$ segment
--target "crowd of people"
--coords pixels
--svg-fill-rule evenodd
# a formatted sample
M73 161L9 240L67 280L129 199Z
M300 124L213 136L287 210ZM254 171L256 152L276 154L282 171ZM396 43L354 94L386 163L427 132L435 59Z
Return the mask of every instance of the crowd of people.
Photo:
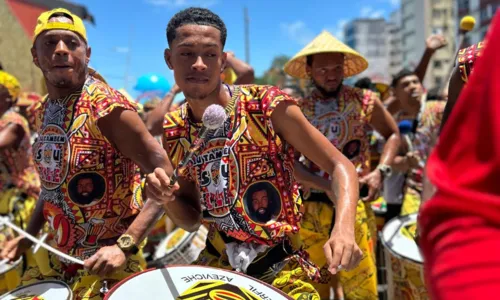
M378 233L373 203L382 199L388 204L385 212L376 214L386 222L401 215L416 214L423 207L416 239L423 244L429 295L436 299L474 299L478 290L467 286L467 297L458 296L462 287L473 282L457 259L464 253L476 257L472 250L487 246L491 252L499 246L492 235L499 229L489 222L497 222L494 199L499 187L485 188L495 184L496 164L496 155L495 120L484 119L499 106L491 102L496 92L492 82L500 77L493 65L479 64L479 75L470 76L478 57L498 66L495 49L500 49L500 24L493 25L487 47L484 42L461 50L445 96L428 92L422 84L433 53L452 42L434 34L425 41L427 47L417 68L401 70L390 83L361 79L352 87L344 83L345 79L363 73L370 62L325 30L286 63L283 71L291 77L310 81L307 90L289 86L279 87L255 85L252 67L224 49L227 34L224 22L210 10L190 7L175 14L168 24L165 60L176 81L171 91L156 106L143 109L108 85L100 74L89 67L90 46L82 19L64 9L55 9L39 15L31 51L34 63L43 73L48 94L22 104L21 85L7 70L0 71L0 213L33 236L47 235L47 243L65 254L84 262L82 266L43 249L33 250L33 242L22 235L4 233L0 258L13 262L24 260L19 280L0 279L1 292L45 279L55 279L68 283L76 299L102 299L105 289L147 268L148 253L175 227L194 233L202 225L208 229L205 247L193 264L242 272L283 292L294 299L329 299L333 289L335 299L378 299L377 249ZM222 106L226 115L223 125L209 131L207 138L199 137L207 107L214 104ZM464 203L451 208L447 198L474 198L482 195L486 204L474 214ZM473 272L488 284L486 291L495 292L497 280L477 269ZM481 230L482 244L475 245L473 235L458 230L476 226ZM464 97L476 102L481 97L485 107L468 113ZM492 256L466 260L471 266L482 267ZM441 238L447 233L470 247L465 249ZM491 154L473 148L488 141L494 144ZM460 282L454 282L450 264L464 272ZM462 142L460 150L454 147L468 130L479 134ZM467 167L477 166L474 178L465 176ZM186 99L179 104L172 101L181 91ZM192 154L185 167L177 169L188 153ZM476 187L484 187L482 194L470 192ZM467 212L475 216L458 219ZM489 215L488 221L481 218L481 213ZM429 155L436 165L428 165Z

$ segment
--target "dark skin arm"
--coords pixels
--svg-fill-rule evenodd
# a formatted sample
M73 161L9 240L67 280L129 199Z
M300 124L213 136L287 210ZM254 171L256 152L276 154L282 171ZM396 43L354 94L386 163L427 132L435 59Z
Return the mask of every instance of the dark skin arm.
M454 106L456 103L465 84L461 77L459 69L455 68L450 81L448 91L448 100L446 104L439 132L441 132L449 117L452 111Z
M235 57L234 52L227 52L227 60L226 62L227 66L232 68L237 76L237 78L234 83L235 85L250 84L254 83L254 71L252 67L243 61Z
M329 190L335 197L336 214L335 225L330 238L324 248L330 272L336 273L339 265L349 270L358 264L362 254L354 239L354 229L356 209L359 192L358 180L355 168L350 161L335 148L326 137L309 123L298 106L292 103L283 102L276 107L271 117L272 124L277 134L302 153L322 169L329 173L333 179Z
M21 125L15 124L9 124L6 128L1 131L0 132L0 150L13 149L17 149L22 141L24 137L25 133L24 130Z
M173 101L175 97L180 91L179 87L175 84L171 90L163 99L152 111L147 114L145 122L146 126L150 133L154 136L162 135L163 131L163 122L165 114L168 113L172 105Z
M393 163L394 159L397 154L401 141L398 127L394 119L385 108L377 96L374 95L374 104L371 122L371 126L384 137L386 141L380 160L380 164L389 165L389 166ZM369 185L369 191L368 196L362 199L364 201L371 201L375 200L382 186L382 173L377 169L360 179L360 183Z
M125 156L132 160L146 173L151 173L157 168L161 168L172 174L172 167L164 150L151 135L136 112L120 108L116 108L106 116L99 119L98 126L105 137ZM100 276L104 276L113 272L125 263L126 259L125 255L117 245L102 248L94 255L85 261L85 268ZM149 199L125 233L132 236L137 245L143 240L163 213L162 203L158 202L153 199ZM169 191L167 196L172 197L172 191Z

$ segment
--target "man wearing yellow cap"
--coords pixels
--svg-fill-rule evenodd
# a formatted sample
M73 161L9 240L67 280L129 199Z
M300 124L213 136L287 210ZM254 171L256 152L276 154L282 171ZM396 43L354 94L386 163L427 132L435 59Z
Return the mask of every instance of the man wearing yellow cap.
M20 94L20 86L18 80L13 76L3 71L0 71L0 215L12 217L15 223L22 228L26 228L34 208L36 200L40 191L40 181L33 162L30 138L30 131L27 120L13 110ZM19 283L19 278L15 271L6 274L0 281L0 293L5 293L9 289L15 288ZM14 238L8 233L3 230L0 233L0 249L4 248L5 238Z
M143 269L144 261L140 252L141 241L163 212L163 207L154 201L143 202L139 166L144 173L149 173L160 167L170 172L172 169L165 152L147 130L137 113L135 105L118 92L90 73L88 66L90 55L85 28L81 19L67 10L57 9L40 14L34 35L32 53L34 63L43 73L48 92L47 97L37 104L35 122L39 137L33 148L35 163L41 179L42 187L35 211L26 231L36 236L46 221L50 228L50 243L64 253L84 261L84 266L51 255L43 261L37 261L44 275L57 277L71 285L75 299L101 299L100 288L105 280L110 288L115 282ZM3 250L1 256L14 260L32 244L23 237L12 240ZM171 197L176 187L164 191L164 197Z
M376 94L371 91L349 87L343 84L343 79L360 73L366 69L368 64L362 56L339 41L325 30L285 65L285 72L296 78L310 78L314 86L313 91L301 101L302 111L311 123L356 166L359 175L362 199L358 202L355 233L356 241L364 253L363 259L357 268L340 272L338 277L347 299L378 299L374 249L375 225L369 201L376 200L381 188L383 178L391 173L390 166L400 143L399 132L396 123L384 107ZM334 196L328 193L326 188L332 178L307 159L301 159L304 163L298 171L299 180L308 191L305 203L305 212L302 224L301 236L313 262L323 266L326 261L320 250L328 239L329 235L337 230L333 224L335 218L335 210L332 204ZM370 128L377 130L387 141L378 166L371 172L370 167ZM330 275L323 271L323 285L317 287L322 293L322 297L328 297Z

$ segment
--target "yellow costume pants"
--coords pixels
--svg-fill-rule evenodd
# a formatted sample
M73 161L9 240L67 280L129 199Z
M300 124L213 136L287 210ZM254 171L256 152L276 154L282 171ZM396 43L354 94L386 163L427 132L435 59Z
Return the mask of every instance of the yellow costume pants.
M290 258L287 262L283 269L273 277L260 278L256 278L269 284L285 293L293 299L302 300L320 300L319 295L310 281L308 273L298 262L297 258ZM213 267L221 269L232 270L226 253L224 250L222 255L215 256L205 248L200 254L197 260L192 265L199 265ZM218 234L214 232L215 238L215 244L222 247L223 243ZM258 261L258 257L253 261Z
M346 299L361 299L365 300L378 299L375 257L376 227L374 215L369 202L365 203L358 201L356 217L355 232L356 242L363 252L363 257L358 267L350 271L341 271L337 276L343 288ZM308 201L304 201L305 213L302 220L300 234L305 250L309 253L311 261L320 266L324 266L321 270L322 279L320 284L314 282L313 284L320 295L321 299L329 299L332 276L327 270L326 261L323 250L324 245L330 237L332 225L334 217L334 209L332 204L322 202Z
M146 263L141 250L135 255L130 256L123 267L108 278L103 279L98 276L90 274L84 270L77 270L75 277L65 279L61 263L56 255L49 253L44 249L40 249L37 253L28 255L28 266L22 277L22 285L26 285L40 280L49 279L61 280L67 283L71 289L75 300L98 300L103 298L100 292L103 280L107 280L107 286L110 290L115 284L133 274L143 271L146 267Z
M17 189L13 188L0 192L0 215L9 215L13 217L12 221L18 226L24 229L26 228L30 219L35 206L36 200L34 197L29 196L25 198L20 198L21 192ZM15 288L20 284L23 264L27 262L22 262L11 270L0 275L0 295ZM0 249L2 249L4 244L9 240L17 236L11 229L6 226L2 226L0 229Z

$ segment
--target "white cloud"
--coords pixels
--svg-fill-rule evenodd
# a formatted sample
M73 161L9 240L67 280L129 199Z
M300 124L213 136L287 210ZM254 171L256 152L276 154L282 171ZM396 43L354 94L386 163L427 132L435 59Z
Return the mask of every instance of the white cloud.
M217 0L145 0L145 2L151 5L155 6L172 8L176 8L192 6L204 7L206 8L215 5L217 2Z
M399 7L400 5L401 0L378 0L379 3L389 4L394 8Z
M292 40L302 45L307 45L314 37L314 33L306 25L303 21L296 21L292 23L281 23L280 26L282 31Z
M364 18L368 18L372 19L376 18L380 18L384 15L385 11L381 9L377 10L374 9L370 6L363 6L360 11L360 17Z

